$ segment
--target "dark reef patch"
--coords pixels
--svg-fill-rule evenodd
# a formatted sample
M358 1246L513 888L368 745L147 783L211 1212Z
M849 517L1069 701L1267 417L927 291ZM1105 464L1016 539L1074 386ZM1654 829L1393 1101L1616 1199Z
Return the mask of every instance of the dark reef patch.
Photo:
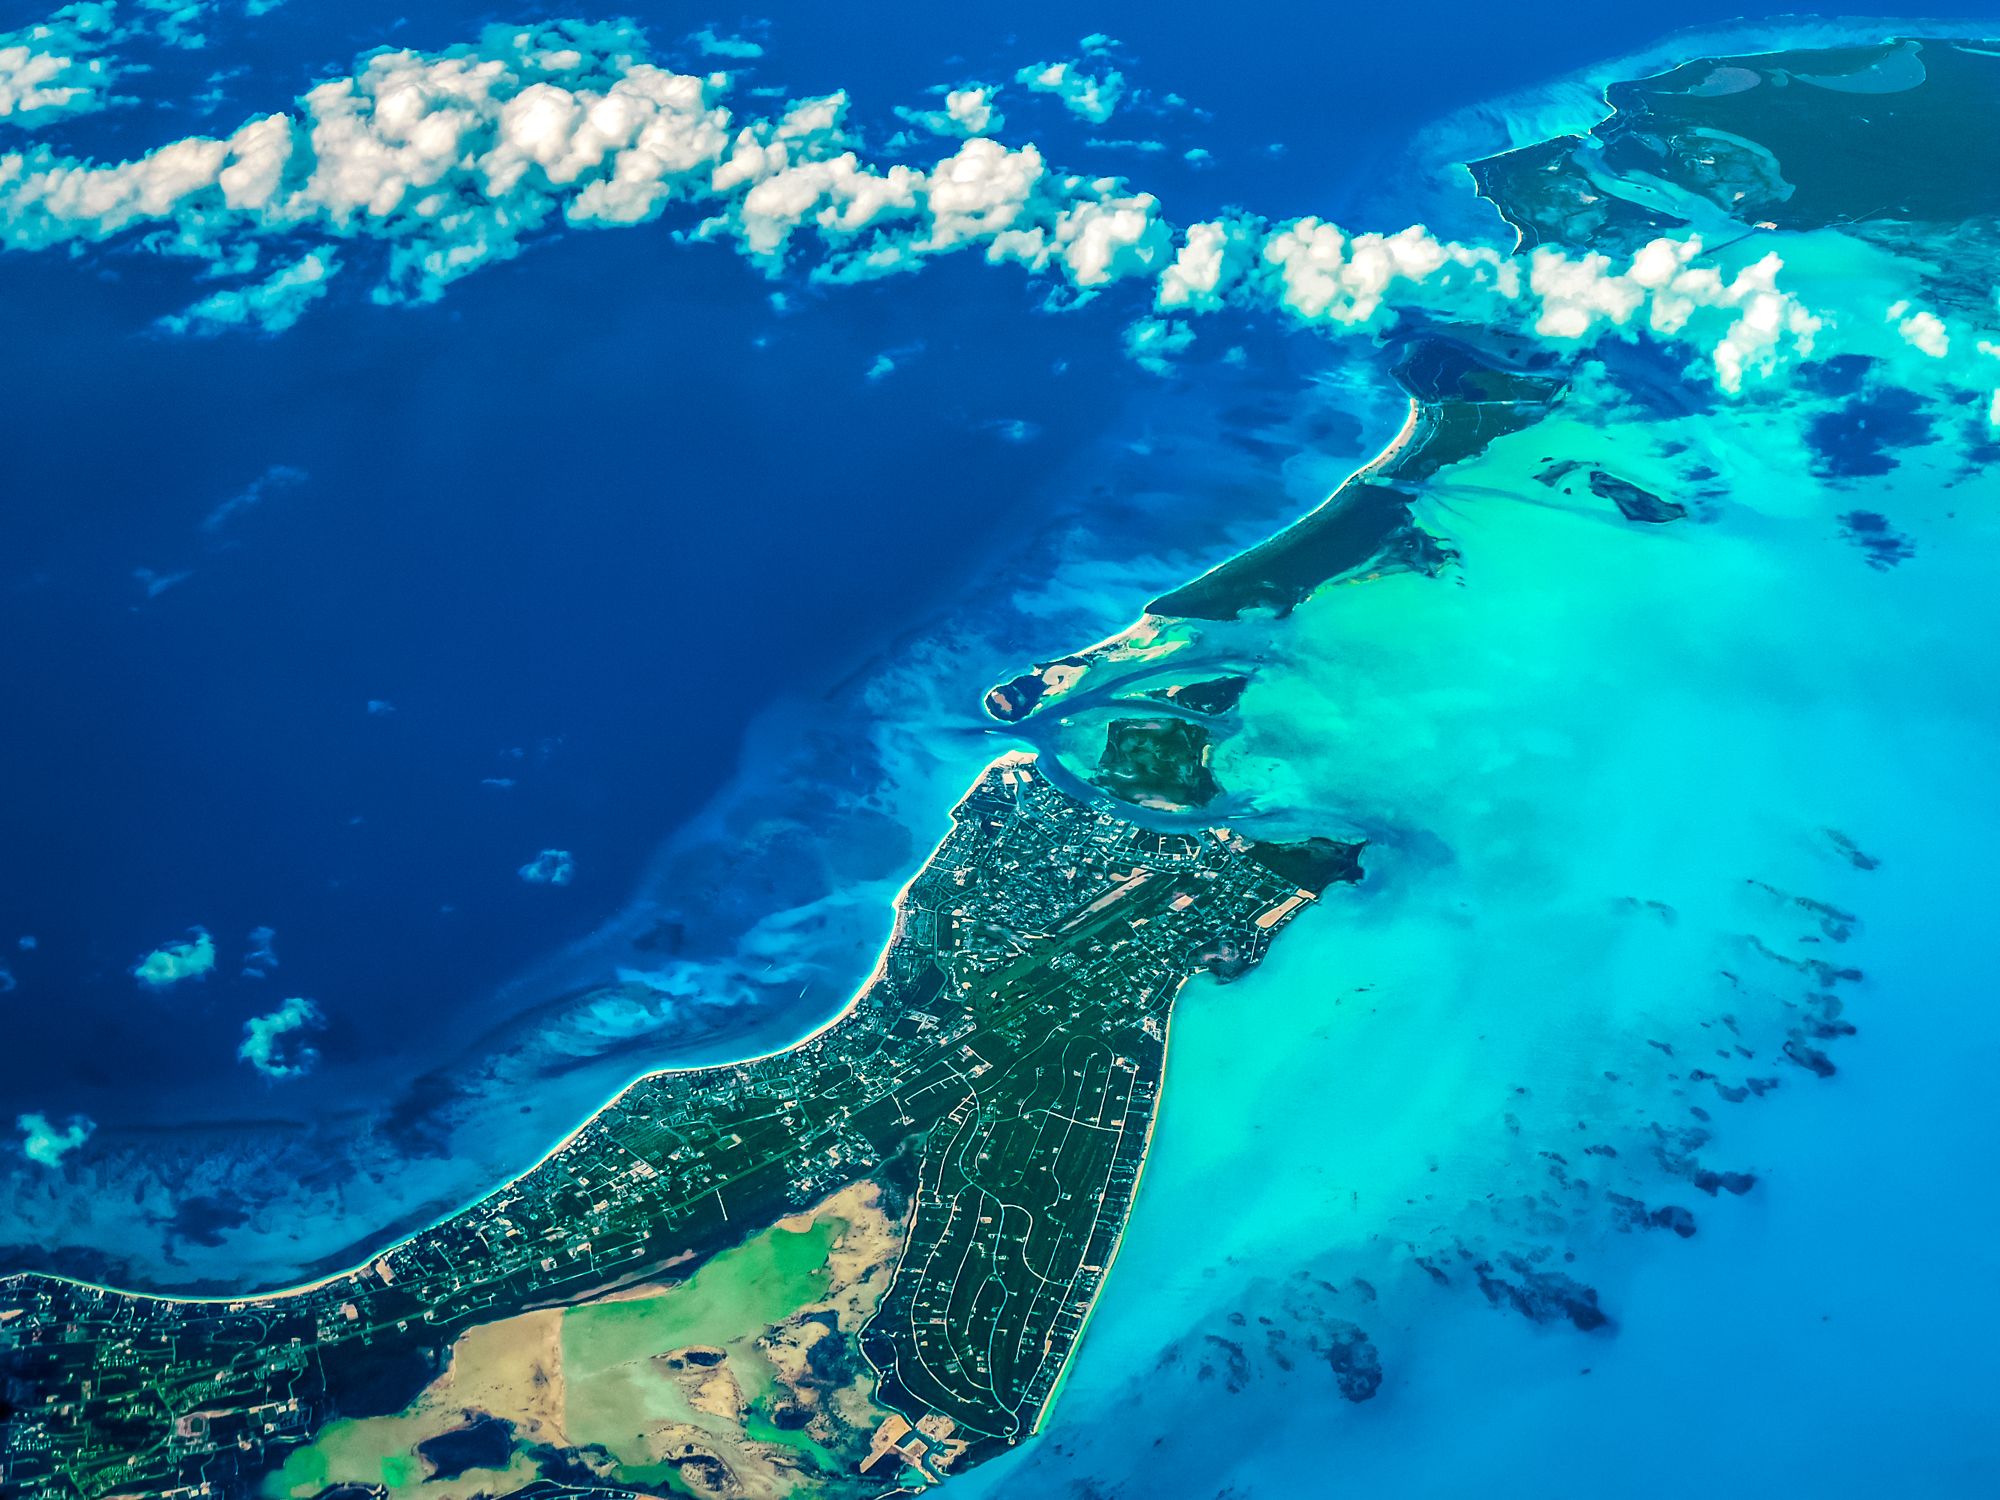
M1379 1350L1366 1329L1342 1314L1376 1302L1375 1287L1358 1279L1345 1288L1306 1269L1277 1282L1262 1282L1250 1290L1251 1301L1210 1318L1164 1350L1153 1368L1156 1374L1181 1371L1200 1383L1218 1384L1230 1394L1240 1394L1261 1379L1287 1377L1323 1361L1341 1398L1358 1403L1374 1398L1384 1378Z
M1812 452L1815 473L1834 480L1881 476L1890 472L1899 464L1898 451L1923 445L1933 438L1934 422L1924 411L1920 395L1899 386L1883 386L1855 395L1836 408L1819 413L1807 424L1806 441Z
M1710 1196L1726 1191L1734 1195L1746 1194L1756 1183L1755 1174L1738 1171L1718 1171L1705 1167L1694 1154L1712 1139L1708 1130L1697 1127L1675 1128L1655 1123L1652 1128L1656 1141L1653 1154L1662 1171L1681 1179Z
M1327 1349L1326 1357L1341 1395L1352 1403L1372 1399L1381 1385L1383 1374L1378 1350L1364 1330L1357 1325L1343 1320L1332 1320L1326 1326Z
M1615 1191L1606 1193L1606 1200L1612 1210L1615 1222L1621 1230L1669 1229L1682 1238L1692 1237L1697 1231L1696 1221L1691 1211L1680 1205L1666 1205L1653 1209L1639 1199Z
M224 1191L216 1194L197 1194L178 1202L168 1226L168 1236L175 1241L184 1240L207 1248L222 1245L225 1233L248 1222L249 1216L247 1205L239 1195Z
M1361 843L1346 843L1322 837L1312 837L1303 841L1285 844L1258 842L1251 847L1251 856L1266 867L1303 889L1317 893L1334 883L1353 883L1363 878L1359 855L1366 846Z
M1851 397L1860 392L1879 363L1874 357L1856 354L1844 354L1801 364L1794 373L1795 384L1828 397Z
M1838 518L1842 537L1862 551L1869 566L1879 571L1886 571L1913 556L1915 549L1912 540L1893 529L1886 517L1874 512L1856 510L1845 513Z
M1597 1291L1563 1272L1539 1270L1517 1255L1502 1257L1505 1274L1490 1261L1481 1261L1473 1268L1481 1290L1494 1307L1508 1307L1539 1325L1566 1321L1585 1333L1609 1326L1609 1317L1600 1309Z
M417 1454L431 1464L433 1471L431 1478L445 1480L455 1478L471 1469L501 1469L510 1461L513 1447L513 1425L506 1420L485 1414L469 1414L474 1417L466 1426L450 1430L420 1442L416 1447Z

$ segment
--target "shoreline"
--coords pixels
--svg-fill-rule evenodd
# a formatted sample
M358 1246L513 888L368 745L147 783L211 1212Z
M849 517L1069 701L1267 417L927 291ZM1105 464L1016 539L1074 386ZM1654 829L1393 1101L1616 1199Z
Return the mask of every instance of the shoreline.
M883 973L890 953L902 931L902 900L924 867L922 859L890 899L891 928L877 953L874 965L832 1014L784 1044L741 1056L666 1068L643 1068L626 1078L536 1158L518 1170L399 1235L352 1263L306 1280L255 1292L222 1295L215 1292L166 1292L123 1286L45 1270L17 1270L0 1273L0 1287L35 1278L106 1296L121 1296L176 1306L240 1306L257 1302L276 1302L309 1294L362 1274L383 1256L387 1256L519 1182L564 1152L594 1121L645 1081L716 1068L734 1068L797 1050L842 1022L860 1003L860 999ZM1398 456L1416 435L1424 406L1416 396L1410 396L1402 424L1374 457L1357 466L1316 505L1195 576L1202 579L1301 523L1337 503L1355 481L1371 474ZM1144 610L1135 621L1070 655L1083 659L1131 638L1143 630L1158 630L1158 623L1172 619ZM1038 759L1039 751L1014 748L983 762L952 802L953 813L990 770L1007 763ZM1036 716L1053 698L1044 698L1017 723ZM997 728L1015 728L1013 723L999 718L982 709ZM1037 1429L1051 1402L1045 1402L1027 1436ZM1078 671L1081 677L1095 663L1086 661ZM1149 1131L1146 1152L1153 1149ZM1144 1157L1139 1172L1144 1177ZM1124 1238L1124 1228L1120 1228L1120 1243ZM1096 1298L1092 1298L1092 1313L1096 1308ZM936 841L929 849L936 853Z
M306 1280L263 1290L231 1294L174 1292L134 1288L48 1270L23 1270L0 1273L0 1286L34 1278L91 1292L181 1306L234 1306L290 1299L309 1294L365 1273L374 1262L436 1229L540 1169L574 1143L587 1128L629 1092L649 1080L711 1069L725 1069L772 1058L801 1048L845 1019L881 975L902 928L901 903L925 864L921 860L891 898L892 924L869 971L838 1009L805 1032L780 1045L749 1054L692 1065L644 1068L628 1076L531 1162L346 1265ZM1205 577L1337 503L1355 482L1390 462L1408 445L1418 429L1423 404L1414 396L1408 398L1404 421L1379 452L1345 476L1318 504L1195 576ZM1145 611L1123 628L1070 655L1085 659L1172 618ZM953 812L988 773L1003 764L1038 760L1040 751L1016 747L983 762L950 806ZM1023 719L1034 717L1052 699L1044 698ZM987 712L987 716L999 729L1014 727ZM1078 670L1079 678L1093 664L1087 661Z
M1085 1314L1055 1380L1026 1432L1024 1440L1036 1437L1065 1387L1115 1269L1115 1265L1139 1202L1160 1118L1166 1106L1173 1026L1188 981L1184 980L1169 1005L1163 1029L1159 1091L1149 1118L1128 1207Z
M838 1010L812 1029L782 1045L723 1061L682 1066L646 1068L623 1083L529 1165L418 1227L373 1250L356 1263L307 1281L268 1290L231 1295L166 1293L125 1288L53 1272L26 1270L0 1274L0 1286L35 1279L97 1293L178 1306L240 1306L301 1297L365 1273L374 1263L509 1188L567 1150L602 1115L635 1088L648 1081L690 1073L733 1068L776 1057L800 1049L850 1016L869 989L886 973L887 960L904 928L902 902L929 862L927 856L897 890L890 904L894 919L868 975L855 988ZM1035 761L1036 752L1012 748L984 763L951 806L954 812L989 773L1003 766ZM942 843L942 838L929 851L933 856Z
M1098 662L1091 658L1110 655L1129 643L1137 653L1151 647L1164 625L1180 617L1154 612L1149 605L1132 622L1094 642L1052 660L1044 667L1020 673L993 688L982 702L982 710L992 722L1010 728L1042 713L1044 709L1066 698ZM1416 396L1408 396L1404 421L1380 452L1347 474L1319 503L1202 571L1177 588L1193 586L1334 506L1352 485L1394 460L1416 435L1424 405ZM991 707L992 693L1024 679L1046 680L1046 674L1061 669L1071 675L1059 686L1048 686L1026 711L1011 719L995 714ZM1162 658L1172 655L1185 641L1168 645L1157 654Z

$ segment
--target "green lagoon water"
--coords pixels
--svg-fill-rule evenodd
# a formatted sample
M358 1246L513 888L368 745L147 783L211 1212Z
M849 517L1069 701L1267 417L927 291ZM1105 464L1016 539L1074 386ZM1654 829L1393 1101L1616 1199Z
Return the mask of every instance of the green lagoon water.
M672 1466L651 1465L644 1437L649 1426L663 1419L710 1425L714 1420L688 1406L675 1382L652 1367L652 1359L665 1352L696 1345L724 1346L730 1353L729 1365L749 1403L761 1400L771 1388L771 1371L753 1343L765 1330L817 1299L827 1284L826 1260L840 1229L835 1221L820 1221L799 1232L776 1227L703 1265L687 1282L661 1295L586 1304L565 1312L561 1331L570 1437L578 1446L600 1445L621 1462L623 1474L632 1482L667 1482ZM810 1438L753 1418L751 1437L813 1450Z

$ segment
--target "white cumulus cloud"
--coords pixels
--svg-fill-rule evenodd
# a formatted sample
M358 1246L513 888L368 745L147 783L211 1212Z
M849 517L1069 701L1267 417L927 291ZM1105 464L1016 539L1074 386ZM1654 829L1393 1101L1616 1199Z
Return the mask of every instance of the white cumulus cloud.
M1094 124L1103 124L1112 117L1125 93L1124 75L1113 67L1099 72L1088 72L1078 62L1062 61L1054 63L1038 63L1019 69L1015 80L1033 92L1054 95L1069 110Z
M78 1149L95 1133L96 1125L90 1117L80 1114L72 1115L59 1127L43 1113L33 1112L19 1115L16 1126L22 1133L21 1151L28 1160L52 1168L58 1167L65 1156Z
M726 72L694 77L659 66L628 24L573 22L490 28L476 41L435 51L383 50L305 93L290 110L249 120L228 135L186 137L119 163L77 159L36 144L0 155L0 247L29 250L116 240L136 251L190 257L237 281L163 322L174 332L285 328L324 294L334 273L371 275L378 301L430 300L464 276L562 228L642 224L683 203L699 238L732 245L774 276L800 267L819 283L861 281L913 270L940 255L965 252L1055 278L1077 300L1124 281L1145 286L1154 307L1128 346L1151 362L1185 348L1184 321L1228 308L1280 312L1323 332L1373 334L1409 311L1488 322L1568 348L1606 337L1656 337L1695 349L1728 392L1811 352L1824 320L1784 285L1778 256L1727 267L1694 236L1659 238L1625 262L1545 245L1520 259L1494 246L1442 240L1418 225L1393 233L1357 233L1314 217L1273 224L1239 213L1175 229L1153 196L1121 178L1060 173L1033 142L1011 147L984 133L1000 124L990 84L945 90L943 110L903 115L958 141L932 165L872 161L842 91L793 101L773 113L732 111ZM1105 59L1109 38L1090 38L1081 61L1035 64L1017 81L1098 122L1124 98L1124 80ZM1955 346L1941 318L1910 306L1872 331L1881 340L1942 360Z
M522 880L531 884L569 885L574 878L575 862L570 852L558 849L544 849L533 859L518 868L517 873Z
M750 60L762 57L765 50L762 45L754 41L734 36L720 34L711 25L694 33L687 39L705 55L732 60Z
M310 252L273 272L262 281L243 287L216 292L182 312L162 319L162 326L174 333L215 333L231 327L253 327L268 333L278 333L293 326L311 304L326 294L328 280L338 268L338 260L329 253Z
M165 945L146 955L132 970L133 976L143 984L158 989L205 976L215 967L216 949L211 936L205 929L194 928L189 941Z
M116 38L115 6L96 0L82 0L56 11L44 22L0 34L0 122L29 127L100 109L110 103L114 69L101 51Z
M944 102L942 109L917 110L904 106L897 106L896 115L906 122L939 135L968 137L985 135L1002 127L1005 119L995 104L997 86L968 84L961 87L941 90Z
M320 1030L326 1025L323 1013L312 1000L293 996L270 1013L245 1020L243 1038L236 1055L268 1079L281 1080L298 1077L310 1071L318 1061L318 1050L302 1039L305 1034Z
M1924 309L1914 309L1909 301L1898 301L1888 310L1887 319L1894 323L1901 338L1912 347L1935 359L1945 359L1950 353L1950 337L1945 323L1936 314Z

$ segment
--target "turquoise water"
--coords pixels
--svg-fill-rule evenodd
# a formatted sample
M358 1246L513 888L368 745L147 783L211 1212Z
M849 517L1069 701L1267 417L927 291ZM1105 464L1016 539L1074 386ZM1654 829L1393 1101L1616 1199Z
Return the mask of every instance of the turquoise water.
M1403 574L1325 589L1287 621L1212 633L1232 651L1256 628L1272 653L1214 767L1276 826L1368 837L1367 879L1292 928L1260 974L1224 992L1197 983L1178 1013L1157 1141L1119 1265L1041 1443L966 1481L965 1494L1418 1494L1973 1493L1999 1479L1982 1334L2000 1318L2000 1215L1981 1186L1997 1038L1984 977L2000 957L1984 894L2000 710L1993 656L2000 515L1981 422L1946 413L1850 474L1814 423L1856 398L1808 379L1674 416L1592 376L1547 420L1438 475L1415 504L1416 519L1460 554L1439 577ZM1598 464L1690 507L1685 520L1650 526L1535 477L1563 459ZM1352 1325L1379 1350L1383 1384L1366 1403L1341 1401L1328 1357ZM1801 257L1807 294L1872 296L1874 283L1822 246ZM1633 1201L1691 1211L1693 1237L1630 1225Z

